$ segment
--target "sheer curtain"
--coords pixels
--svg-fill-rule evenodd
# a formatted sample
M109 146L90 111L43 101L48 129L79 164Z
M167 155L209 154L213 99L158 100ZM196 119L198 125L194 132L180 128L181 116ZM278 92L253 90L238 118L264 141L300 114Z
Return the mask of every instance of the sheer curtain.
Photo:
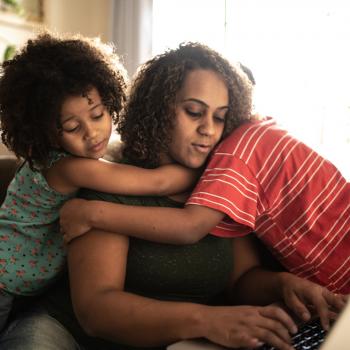
M139 65L149 59L152 55L152 23L153 15L152 10L153 0L111 0L110 5L110 41L115 44L117 51L121 58L130 78L134 75ZM121 138L116 132L112 134L111 139L113 142Z
M115 43L118 52L123 58L125 66L128 70L129 76L133 75L139 65L151 57L152 53L152 20L153 16L152 11L153 0L113 0L111 8L112 17L111 24L111 40Z
M200 0L153 0L153 29L152 36L153 54L160 52L169 47L174 47L183 41L201 41L218 50L231 59L240 61L252 69L257 82L255 103L258 110L273 116L295 135L335 163L345 176L350 180L350 88L350 53L347 48L350 36L350 2L343 0Z

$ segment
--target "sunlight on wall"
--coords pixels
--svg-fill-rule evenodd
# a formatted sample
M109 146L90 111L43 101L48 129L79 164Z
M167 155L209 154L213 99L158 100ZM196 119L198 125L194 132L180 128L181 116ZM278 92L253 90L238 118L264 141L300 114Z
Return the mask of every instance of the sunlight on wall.
M348 49L350 34L350 3L345 0L210 0L203 1L189 0L173 1L169 0L154 0L153 54L158 53L169 47L176 47L181 41L201 41L221 52L230 59L240 61L249 67L253 72L257 82L255 103L258 111L271 115L295 135L335 163L345 176L350 180L350 164L349 160L350 148L350 53Z
M259 109L275 117L295 135L316 149L335 163L350 179L350 165L347 156L350 152L350 91L348 87L350 80L350 52L346 49L350 35L350 6L346 1L332 0L296 0L290 1L260 0L248 0L244 1L228 1L228 11L232 16L227 29L230 41L235 43L235 52L239 53L240 59L252 69L257 79L256 103Z
M205 43L219 51L223 50L225 38L225 1L221 0L191 0L179 0L175 1L171 0L153 0L153 38L152 43L153 47L152 54L162 53L165 49L177 47L181 42L188 41L197 41Z

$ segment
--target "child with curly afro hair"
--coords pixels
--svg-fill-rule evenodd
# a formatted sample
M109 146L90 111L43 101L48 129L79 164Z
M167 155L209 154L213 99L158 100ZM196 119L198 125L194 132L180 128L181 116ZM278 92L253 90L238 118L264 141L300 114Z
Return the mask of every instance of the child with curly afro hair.
M2 141L23 163L9 186L5 200L0 210L0 329L5 325L15 295L34 295L46 288L56 277L64 265L66 254L58 223L59 209L64 202L75 195L79 188L84 187L121 194L160 195L180 192L192 185L197 176L195 172L178 165L170 165L150 170L99 160L105 154L114 123L118 121L126 99L126 73L113 47L94 39L85 38L81 36L60 36L45 32L28 41L12 60L2 63L0 78L0 116Z

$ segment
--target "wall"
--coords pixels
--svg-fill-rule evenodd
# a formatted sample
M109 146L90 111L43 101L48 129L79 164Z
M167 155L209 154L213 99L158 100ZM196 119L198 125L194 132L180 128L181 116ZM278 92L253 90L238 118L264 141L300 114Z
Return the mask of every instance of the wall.
M100 36L103 41L111 41L112 25L112 12L113 0L44 0L44 20L45 24L49 29L58 31L59 32L80 33L87 36Z
M43 23L32 22L28 22L23 18L10 13L0 12L0 55L2 55L3 51L7 44L14 44L18 46L22 45L28 38L34 35L40 28L45 27L58 32L79 33L88 36L100 36L103 41L112 41L113 0L58 0L43 0Z
M19 17L9 13L4 13L0 12L0 63L3 55L8 44L13 44L18 47L22 45L27 39L34 35L34 33L38 28L37 24L27 22L23 19ZM6 147L0 142L0 155L10 154Z
M36 26L32 23L28 23L23 19L13 14L0 12L0 51L1 59L5 47L9 44L21 45L25 41L33 34L33 30Z

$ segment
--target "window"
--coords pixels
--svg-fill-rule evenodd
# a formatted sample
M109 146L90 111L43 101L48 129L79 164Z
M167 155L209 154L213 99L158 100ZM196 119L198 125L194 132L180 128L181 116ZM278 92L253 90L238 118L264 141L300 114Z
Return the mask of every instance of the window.
M345 0L221 0L179 0L175 2L170 0L153 0L153 54L161 52L168 47L174 47L183 41L201 41L221 52L228 58L242 62L252 70L257 82L255 104L258 111L271 115L295 135L329 159L350 179L350 163L348 159L350 152L350 59L350 53L347 48L350 35L350 4Z
M33 36L34 30L39 28L39 22L42 18L42 10L41 1L37 0L0 0L0 63L4 60L11 58L14 54L16 49L21 45L29 38Z

